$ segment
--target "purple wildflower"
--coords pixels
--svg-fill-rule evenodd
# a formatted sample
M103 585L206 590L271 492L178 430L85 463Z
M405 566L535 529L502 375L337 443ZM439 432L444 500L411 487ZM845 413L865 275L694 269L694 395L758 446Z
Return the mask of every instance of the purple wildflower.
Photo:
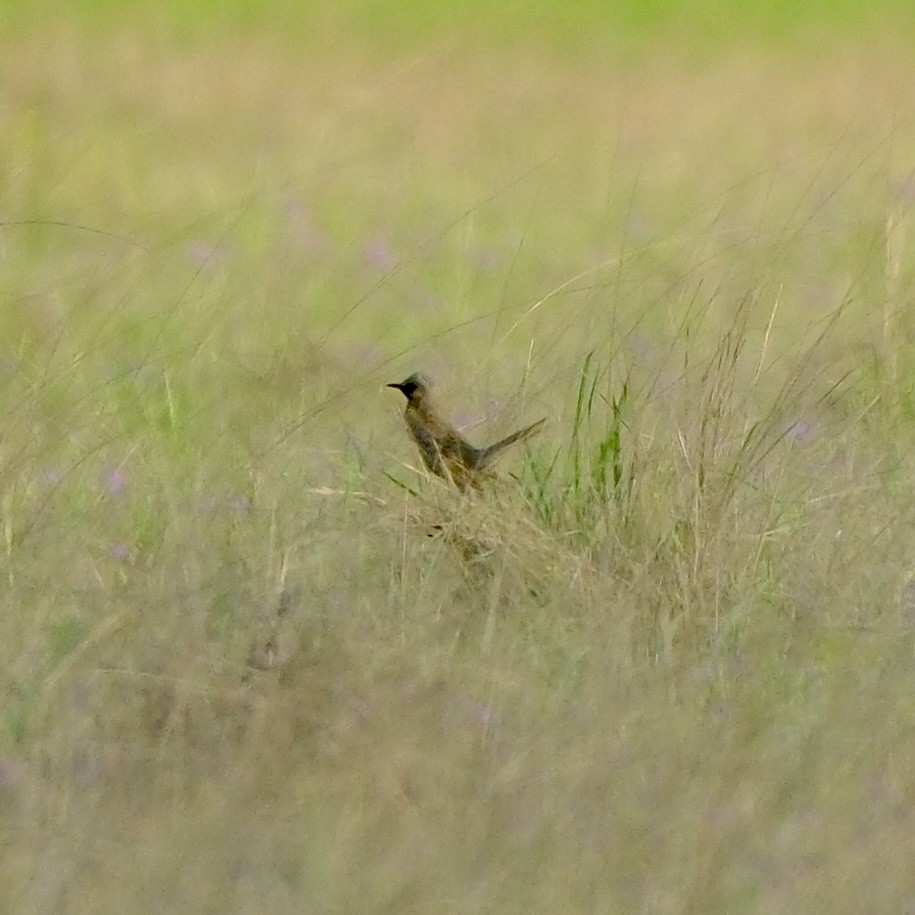
M251 503L247 496L243 494L235 494L229 499L228 506L234 511L240 514L248 514L251 510Z
M791 425L787 431L788 438L792 441L800 443L805 443L811 440L814 436L814 431L812 425L808 422L804 420L797 420Z
M123 543L117 542L109 545L109 553L111 557L120 561L125 562L129 560L131 555L129 547Z
M201 240L192 242L188 247L187 254L190 261L196 266L200 268L216 263L221 260L224 252L220 245Z
M127 476L123 469L119 467L115 467L104 472L102 476L102 485L105 491L110 495L114 496L121 495L127 487Z
M363 257L365 261L369 266L379 270L386 271L392 269L396 263L396 258L393 252L386 242L380 239L375 239L367 243L363 251Z

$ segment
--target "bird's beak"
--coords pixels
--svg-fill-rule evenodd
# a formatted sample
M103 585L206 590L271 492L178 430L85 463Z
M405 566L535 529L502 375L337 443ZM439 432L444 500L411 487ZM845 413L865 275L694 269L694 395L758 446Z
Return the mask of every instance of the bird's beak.
M403 387L402 383L389 383L385 386L403 391Z

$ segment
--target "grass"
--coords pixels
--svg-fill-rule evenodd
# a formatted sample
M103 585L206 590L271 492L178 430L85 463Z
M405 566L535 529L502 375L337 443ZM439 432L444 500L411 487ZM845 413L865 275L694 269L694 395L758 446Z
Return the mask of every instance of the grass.
M879 0L866 6L847 0L809 0L803 3L765 3L752 6L732 0L693 0L688 5L671 0L620 0L612 4L581 0L562 3L541 0L519 7L479 0L458 6L439 0L394 3L390 0L347 0L332 5L279 0L265 3L249 0L178 2L170 0L154 5L96 0L68 0L50 3L45 0L7 0L0 12L0 23L8 30L33 31L47 23L64 20L95 36L125 29L143 34L147 43L209 43L241 34L249 41L254 35L299 51L326 48L330 40L349 47L355 43L371 54L380 48L403 52L426 48L430 43L464 41L477 51L484 47L498 54L512 48L529 46L578 57L584 52L637 56L661 36L699 56L744 42L804 48L842 36L860 41L862 37L912 33L912 6L904 0Z
M499 56L442 42L404 58L337 47L322 56L292 54L265 37L175 50L126 29L104 48L64 28L7 38L3 56L8 103L0 112L0 322L3 711L0 715L1 894L5 911L899 911L911 906L912 693L913 286L910 57L891 42L792 61L766 50L691 63L662 43L635 61L557 60L518 46ZM464 497L423 473L399 416L402 398L382 386L419 368L436 377L441 401L474 441L484 442L547 415L547 428L500 462L501 480L483 497Z

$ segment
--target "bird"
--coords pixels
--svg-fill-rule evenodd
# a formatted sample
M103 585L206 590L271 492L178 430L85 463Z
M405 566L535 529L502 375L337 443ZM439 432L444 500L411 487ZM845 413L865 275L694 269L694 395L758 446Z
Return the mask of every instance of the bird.
M479 490L482 479L490 475L488 468L504 449L515 442L525 440L536 432L546 422L544 418L486 447L478 448L466 441L452 425L438 415L431 394L431 381L422 373L414 373L401 382L386 385L402 392L407 399L404 416L410 433L417 445L425 465L431 472L452 482L461 490L466 490L469 485Z

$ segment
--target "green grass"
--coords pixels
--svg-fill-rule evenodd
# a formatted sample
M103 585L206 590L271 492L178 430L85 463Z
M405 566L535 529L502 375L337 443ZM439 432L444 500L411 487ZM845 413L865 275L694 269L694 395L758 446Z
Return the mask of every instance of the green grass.
M440 0L345 0L331 5L297 0L237 0L182 2L169 0L153 5L112 0L6 0L0 12L0 23L7 29L29 32L63 20L96 37L119 31L141 31L149 42L209 44L227 37L243 40L257 36L299 51L326 49L331 41L376 53L379 49L421 52L431 44L466 45L476 51L486 48L498 54L509 48L532 45L579 57L584 52L620 55L638 54L662 35L672 39L673 45L699 55L733 46L735 42L805 48L840 37L860 40L863 35L913 35L915 15L908 0L881 0L865 5L848 0L786 0L749 5L735 0L618 0L612 4L595 0L541 0L520 5L478 0L458 5Z
M909 56L892 40L785 61L784 51L718 55L697 67L660 40L629 61L545 57L522 40L498 54L440 42L403 57L342 44L304 55L267 34L177 46L126 27L105 45L66 25L2 42L6 103L0 110L0 554L2 561L0 764L0 894L5 912L349 912L902 911L912 903L913 529L915 378L911 164L915 147ZM434 376L442 406L479 443L546 416L545 430L500 461L500 479L481 497L464 497L423 473L400 416L402 397L382 386L419 368Z

